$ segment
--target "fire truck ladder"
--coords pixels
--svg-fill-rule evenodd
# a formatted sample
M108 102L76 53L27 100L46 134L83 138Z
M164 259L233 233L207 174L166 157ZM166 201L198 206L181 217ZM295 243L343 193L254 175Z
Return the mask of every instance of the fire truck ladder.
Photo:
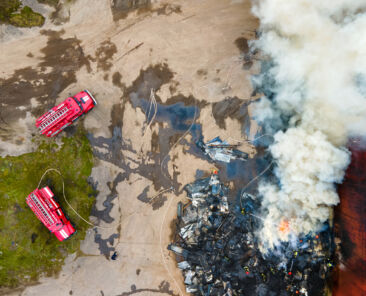
M40 133L41 133L47 128L51 125L52 125L61 120L64 116L69 110L66 106L61 109L62 110L57 111L54 115L40 125Z
M34 203L37 207L38 209L43 215L46 218L49 225L52 225L54 222L52 218L48 212L44 207L42 203L40 202L38 197L33 193L31 193L31 198Z

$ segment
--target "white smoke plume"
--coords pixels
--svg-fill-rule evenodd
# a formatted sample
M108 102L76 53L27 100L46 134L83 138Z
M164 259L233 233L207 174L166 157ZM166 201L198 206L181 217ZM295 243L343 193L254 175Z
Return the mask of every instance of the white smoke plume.
M271 248L282 240L286 241L294 237L318 230L329 217L333 206L339 203L334 183L341 183L351 155L345 147L349 137L366 135L366 0L259 0L253 2L253 12L260 20L260 38L251 45L260 50L263 56L272 62L266 72L255 78L255 82L267 91L256 109L256 118L264 124L275 126L275 142L269 147L276 165L275 174L279 180L279 184L263 183L259 185L259 191L263 198L264 226L260 233L262 247Z

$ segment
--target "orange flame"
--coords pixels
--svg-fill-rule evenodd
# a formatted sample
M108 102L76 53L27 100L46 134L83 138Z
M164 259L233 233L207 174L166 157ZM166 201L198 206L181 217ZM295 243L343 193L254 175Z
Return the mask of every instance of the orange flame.
M285 234L289 232L290 231L289 222L286 220L282 220L279 225L279 231Z

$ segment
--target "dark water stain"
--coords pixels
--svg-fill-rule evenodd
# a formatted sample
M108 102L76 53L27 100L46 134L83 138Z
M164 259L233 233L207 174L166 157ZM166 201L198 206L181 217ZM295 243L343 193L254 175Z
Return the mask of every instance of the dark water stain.
M157 197L153 200L152 204L152 208L154 211L157 210L162 207L167 200L167 197L163 196L165 195L161 195Z
M170 15L174 13L177 14L181 14L182 12L181 6L176 4L165 3L159 7L152 9L149 10L153 13L157 13L157 15Z
M117 48L115 44L109 40L105 40L107 41L102 42L96 50L95 53L95 57L97 64L98 71L99 70L107 71L112 67L112 63L113 55L117 53Z
M140 71L139 75L131 85L127 87L122 84L120 74L117 72L113 74L114 83L119 85L123 90L124 94L119 103L113 106L111 114L112 120L110 127L112 138L94 137L91 133L88 137L93 147L102 149L94 149L94 155L99 158L112 163L124 170L127 179L130 174L137 174L153 182L155 192L173 186L175 190L179 189L180 185L177 180L180 173L174 165L172 177L167 176L167 169L170 159L168 155L170 149L174 144L190 126L195 116L199 118L199 107L205 105L205 102L199 102L192 96L186 97L179 94L170 98L164 103L157 94L155 96L158 103L158 108L153 124L159 126L159 133L154 132L152 139L152 150L148 151L146 155L138 155L139 151L135 151L132 147L132 143L122 136L123 118L126 103L130 102L134 108L139 108L148 115L150 93L151 89L159 90L162 86L171 82L174 77L174 73L169 68L167 64L160 64L156 65L151 65L144 70ZM167 198L163 196L158 196L151 204L154 210L162 206L166 203ZM147 195L148 188L145 188L137 198L142 202L151 202ZM201 126L198 124L194 124L190 132L195 137L201 134ZM136 158L125 158L126 151L136 155ZM150 120L153 113L152 111L146 121ZM102 152L107 148L108 153ZM168 126L163 124L167 122Z
M150 198L148 198L147 193L149 189L150 186L146 186L143 191L142 193L137 196L137 199L145 203L149 203L150 202Z
M239 49L240 53L245 54L247 54L249 52L249 48L248 41L247 39L243 37L238 37L240 38L237 38L234 42L238 49Z
M197 169L196 171L195 178L196 179L201 179L205 177L208 177L206 176L205 175L205 171Z
M76 76L75 72L84 66L91 72L89 57L85 55L82 49L80 40L76 38L61 38L65 31L42 30L40 33L48 37L47 45L41 50L42 56L37 68L27 67L15 70L13 75L9 78L5 79L0 79L0 101L7 105L5 112L1 113L4 120L9 123L25 115L26 110L20 110L15 107L22 106L30 107L30 99L34 98L41 103L40 107L32 109L32 113L37 116L41 115L46 110L54 106L58 94L71 84L76 82Z
M128 178L128 174L124 173L119 173L115 178L112 183L108 181L107 185L109 186L111 192L107 195L106 199L103 203L104 208L103 210L99 210L96 208L96 204L94 204L91 211L91 215L96 217L101 220L105 221L107 223L111 223L115 220L110 216L110 212L114 206L112 202L118 195L116 188L119 183L124 181Z
M160 88L162 86L169 83L173 78L175 73L169 68L168 64L164 63L159 64L151 65L145 69L141 69L139 74L130 87L126 88L126 94L130 97L135 96L133 97L147 99L150 97L150 91L152 87L157 92Z
M123 292L122 294L116 295L119 296L126 296L140 293L144 292L157 293L165 294L173 296L179 296L179 294L175 294L173 290L170 289L170 285L169 282L165 281L162 281L158 287L157 289L146 288L144 289L137 289L136 285L132 285L131 287L131 291L127 292Z
M232 187L230 191L230 200L235 201L239 194L245 186L245 191L252 194L257 194L257 188L258 182L266 179L266 177L271 175L271 169L267 170L260 178L252 182L258 175L265 171L267 167L271 164L271 160L267 152L262 152L264 153L259 153L253 158L246 161L239 160L235 160L228 163L219 162L215 164L219 169L219 175L220 179L224 182L231 183ZM248 186L246 185L251 184Z
M115 72L114 74L113 72L112 79L112 83L116 86L120 88L124 88L124 86L122 82L121 83L122 75L121 76L120 72Z
M157 104L157 110L155 120L155 122L169 122L171 128L177 131L184 131L188 129L191 124L191 122L194 118L194 115L199 112L195 106L187 106L182 102L172 104L168 105ZM142 99L138 99L134 97L131 99L133 107L135 108L139 107L143 110L145 114L148 114L149 105L150 105L149 101ZM151 120L154 113L150 112L151 113L147 119L147 122ZM187 99L186 97L180 96L183 99Z
M101 234L98 234L96 228L95 231L95 236L94 240L98 245L98 249L100 250L100 254L104 255L108 260L112 251L113 252L116 250L114 249L116 248L108 246L114 244L114 240L119 238L119 233L117 233L113 234L106 239L102 239L101 236Z
M36 233L32 233L31 237L31 241L33 244L36 240L38 236Z
M136 12L139 14L146 14L146 16L156 13L158 15L170 15L174 13L180 14L182 11L180 5L175 4L165 3L158 7L153 7L151 0L114 0L111 6L112 13L114 21L118 21L118 20L126 18L131 12Z
M219 102L212 104L212 113L217 124L221 129L226 129L225 118L233 118L238 120L241 124L241 131L244 135L250 131L250 117L248 111L248 106L254 101L246 101L242 100L237 97L226 97L225 99Z

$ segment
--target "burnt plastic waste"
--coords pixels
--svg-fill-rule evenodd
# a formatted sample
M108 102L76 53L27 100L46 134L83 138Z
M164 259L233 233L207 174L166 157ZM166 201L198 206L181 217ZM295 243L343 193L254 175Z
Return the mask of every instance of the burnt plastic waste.
M326 282L333 268L333 257L334 251L333 232L327 224L320 232L298 238L296 242L283 243L266 254L261 253L256 234L261 224L260 213L260 199L245 192L241 195L241 202L228 206L228 188L221 183L217 174L213 173L210 177L198 180L184 187L190 201L185 206L178 205L178 213L177 240L168 246L168 249L175 253L179 268L182 270L187 293L197 295L323 295Z

